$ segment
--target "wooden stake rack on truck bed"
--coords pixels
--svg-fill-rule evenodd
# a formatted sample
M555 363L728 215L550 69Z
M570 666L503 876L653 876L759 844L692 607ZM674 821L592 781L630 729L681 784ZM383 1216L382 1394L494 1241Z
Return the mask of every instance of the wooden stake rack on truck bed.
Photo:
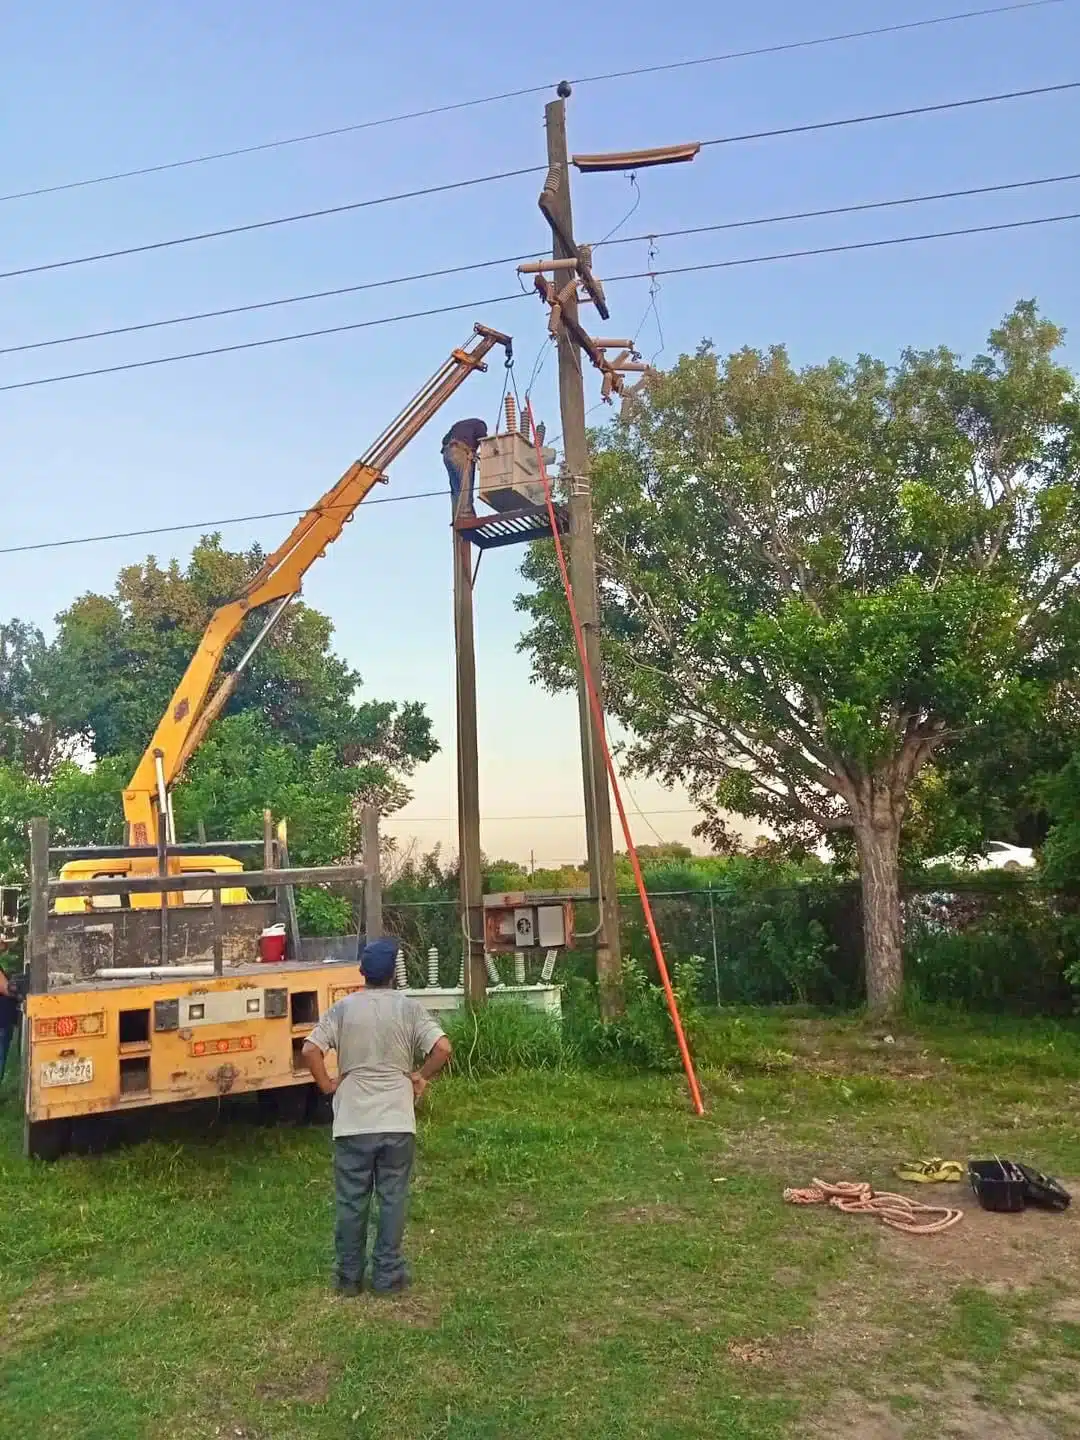
M28 1154L55 1157L69 1146L73 1127L136 1109L252 1092L266 1109L295 1121L313 1110L317 1095L299 1055L308 1032L331 1005L364 984L356 960L306 960L292 901L293 886L311 884L364 885L366 915L381 912L379 866L290 867L282 834L255 841L157 847L158 875L116 873L118 865L145 855L145 847L49 849L47 821L31 823L31 904L23 1037L25 1104L24 1146ZM260 935L276 922L286 930L286 957L279 963L260 963ZM256 851L261 869L180 870L183 861L219 863ZM87 861L92 871L99 857L104 874L61 880L50 878L51 862ZM85 896L94 908L58 914L55 902ZM171 903L131 909L130 896L150 893ZM243 901L222 905L222 890L239 893ZM377 834L377 822L368 817L369 833Z

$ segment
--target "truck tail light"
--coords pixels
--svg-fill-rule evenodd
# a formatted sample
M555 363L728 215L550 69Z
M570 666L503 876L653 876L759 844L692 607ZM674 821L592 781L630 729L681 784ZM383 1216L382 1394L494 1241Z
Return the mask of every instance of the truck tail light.
M250 1034L240 1036L224 1037L208 1041L200 1040L192 1042L190 1052L193 1056L198 1057L242 1051L253 1051L256 1047L256 1038Z
M105 1034L105 1015L103 1011L77 1016L35 1017L33 1025L34 1040L59 1039L66 1039L81 1035L92 1036Z

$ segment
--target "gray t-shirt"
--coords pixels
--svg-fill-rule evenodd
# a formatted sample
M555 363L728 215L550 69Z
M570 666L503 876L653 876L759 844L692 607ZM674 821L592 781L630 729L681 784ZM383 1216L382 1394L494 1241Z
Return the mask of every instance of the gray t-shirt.
M322 1051L336 1051L340 1081L333 1100L335 1138L359 1134L384 1133L415 1133L416 1125L411 1076L418 1055L425 1057L444 1033L432 1014L417 1000L391 988L364 987L330 1007L307 1038Z

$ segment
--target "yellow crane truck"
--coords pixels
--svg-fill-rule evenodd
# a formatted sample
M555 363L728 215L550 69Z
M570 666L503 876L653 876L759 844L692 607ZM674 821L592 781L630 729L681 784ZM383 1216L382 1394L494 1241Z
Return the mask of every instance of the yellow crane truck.
M28 967L23 979L24 1148L28 1154L54 1158L70 1145L74 1126L146 1107L254 1091L278 1115L300 1118L316 1094L298 1057L305 1037L326 1008L363 983L355 958L315 959L298 936L291 888L297 884L364 882L369 932L380 923L377 822L366 815L365 866L290 868L283 828L275 834L268 822L261 840L177 844L169 791L234 691L240 676L300 590L306 571L336 538L395 458L497 345L511 355L511 337L478 324L398 417L302 518L237 597L216 610L124 794L125 846L50 849L47 822L32 821ZM266 610L266 619L231 672L217 679L227 648L253 613ZM286 928L287 952L281 964L260 963L260 936L275 925ZM245 869L253 854L261 869Z

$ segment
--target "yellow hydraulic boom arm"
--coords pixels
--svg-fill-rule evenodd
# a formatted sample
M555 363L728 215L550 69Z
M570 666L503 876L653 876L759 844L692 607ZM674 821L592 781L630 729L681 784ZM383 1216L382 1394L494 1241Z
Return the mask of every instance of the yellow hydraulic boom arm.
M498 344L511 356L511 337L477 324L469 341L452 355L368 450L302 518L236 598L221 606L211 617L198 646L122 798L131 846L156 844L159 814L167 814L168 792L213 721L230 698L247 663L300 590L305 572L336 538L388 466L474 370L486 371L485 356ZM269 605L275 606L257 637L232 672L224 676L212 695L211 688L227 648L253 610Z

